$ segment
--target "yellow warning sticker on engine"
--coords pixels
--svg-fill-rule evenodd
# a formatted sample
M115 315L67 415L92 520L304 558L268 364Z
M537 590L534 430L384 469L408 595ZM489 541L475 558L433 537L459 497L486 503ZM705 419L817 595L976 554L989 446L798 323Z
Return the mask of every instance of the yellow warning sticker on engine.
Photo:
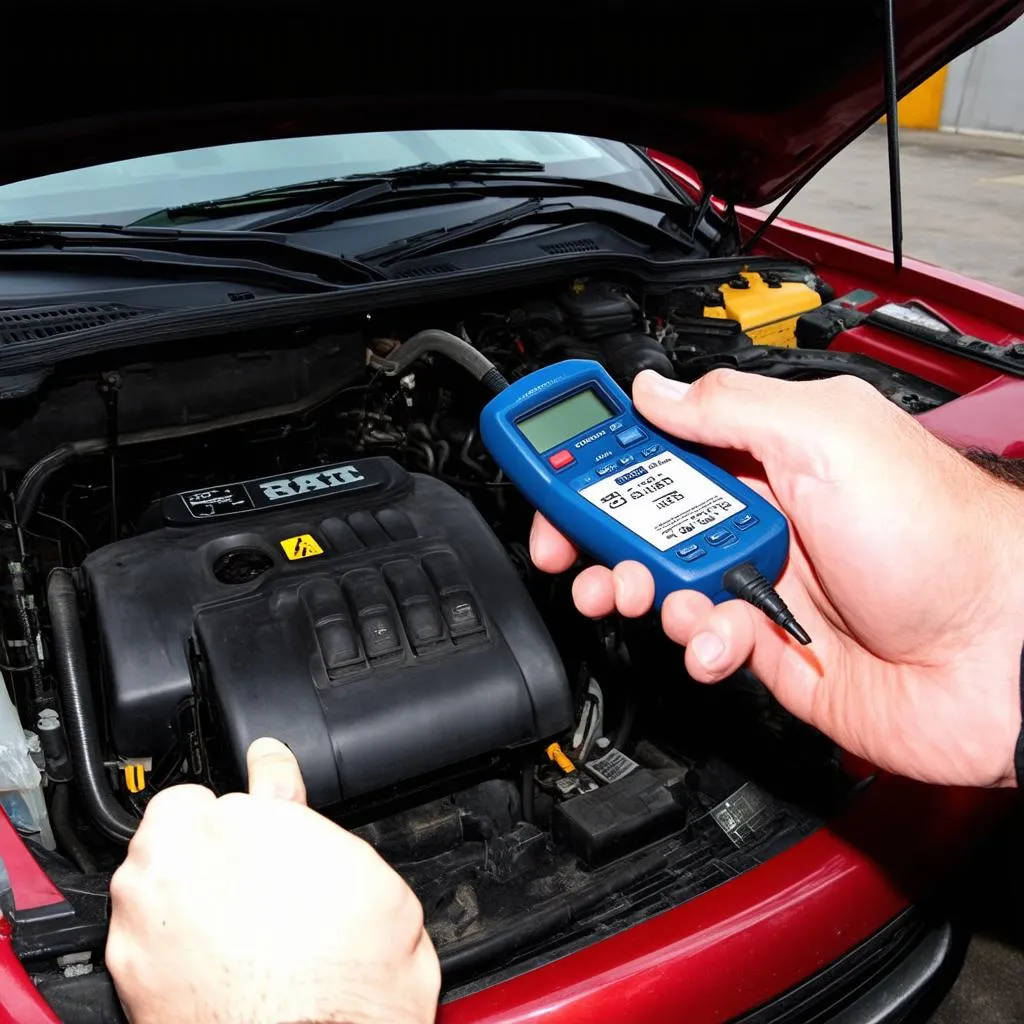
M323 554L323 550L316 540L309 534L305 534L288 538L279 542L288 560L299 560Z

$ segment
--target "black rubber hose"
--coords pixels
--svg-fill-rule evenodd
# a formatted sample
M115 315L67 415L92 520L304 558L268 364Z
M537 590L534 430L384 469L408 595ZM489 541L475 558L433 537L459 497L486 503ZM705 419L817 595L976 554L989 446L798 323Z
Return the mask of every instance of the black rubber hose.
M613 746L617 749L624 752L628 748L636 722L637 708L636 700L630 695L626 695L622 716L613 740Z
M383 364L385 374L389 376L399 376L424 354L432 352L442 354L467 371L494 393L498 393L508 387L505 378L489 359L462 338L441 329L427 329L417 333L395 350Z
M55 835L61 849L83 874L94 874L98 870L87 849L75 831L71 815L70 784L61 782L55 786L50 808L50 817Z
M51 572L47 586L47 597L52 625L56 667L66 736L75 778L89 813L100 830L117 842L128 843L138 828L138 820L118 803L107 778L88 676L86 651L78 610L78 598L70 570L57 568Z
M62 445L41 458L28 469L20 481L15 497L15 511L18 525L26 525L36 509L45 484L54 474L74 459L77 453L72 445Z
M651 854L612 870L569 895L556 897L501 925L499 929L479 939L465 939L453 944L439 954L442 975L447 980L490 963L506 961L514 952L567 926L609 896L642 880L663 867L666 862L666 853Z

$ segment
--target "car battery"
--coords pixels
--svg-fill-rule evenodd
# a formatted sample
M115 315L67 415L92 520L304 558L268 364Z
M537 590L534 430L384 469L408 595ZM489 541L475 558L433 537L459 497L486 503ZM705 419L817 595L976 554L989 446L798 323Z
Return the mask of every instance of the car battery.
M799 280L785 279L773 271L753 272L744 271L722 284L706 298L702 313L706 317L736 321L754 344L796 348L796 324L798 316L821 306L823 296L812 284Z

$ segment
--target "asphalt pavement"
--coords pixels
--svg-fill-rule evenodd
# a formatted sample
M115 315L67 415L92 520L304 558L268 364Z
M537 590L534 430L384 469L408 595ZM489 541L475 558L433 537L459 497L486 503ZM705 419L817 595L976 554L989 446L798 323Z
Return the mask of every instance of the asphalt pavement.
M904 253L1024 294L1024 141L903 131L902 138ZM962 970L954 986L930 1019L930 1024L1016 1024L1024 1021L1024 818L1022 814L989 842L950 887L945 899L955 920L970 937ZM884 130L876 127L837 157L789 206L786 217L884 246L890 246L887 162Z
M984 138L944 133L902 131L901 156L904 233L904 253L1024 294L1024 141ZM891 241L888 190L888 169L884 129L876 126L836 157L787 207L786 217L890 248Z

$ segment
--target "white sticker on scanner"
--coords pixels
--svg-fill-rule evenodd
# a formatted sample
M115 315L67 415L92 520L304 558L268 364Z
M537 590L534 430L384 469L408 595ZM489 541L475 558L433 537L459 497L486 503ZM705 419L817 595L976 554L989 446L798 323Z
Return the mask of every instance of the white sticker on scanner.
M745 508L745 504L725 492L714 482L701 474L672 453L664 453L622 469L621 473L588 486L578 493L659 550L664 551L697 534Z

